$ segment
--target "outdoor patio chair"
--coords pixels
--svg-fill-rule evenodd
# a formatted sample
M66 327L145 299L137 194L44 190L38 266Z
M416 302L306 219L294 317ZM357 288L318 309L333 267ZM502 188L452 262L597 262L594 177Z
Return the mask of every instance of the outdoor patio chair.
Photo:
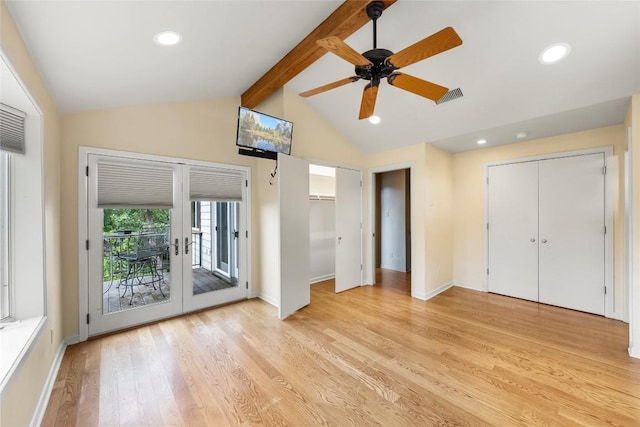
M164 230L157 232L154 230L144 230L130 237L134 239L133 246L133 250L130 252L117 254L117 259L124 264L126 273L122 278L119 285L124 287L122 298L126 295L128 289L131 290L130 306L132 304L134 295L133 287L143 285L147 286L152 285L154 290L159 289L163 297L165 296L161 286L164 277L162 261L168 252L169 248L168 241ZM158 288L155 287L157 282Z

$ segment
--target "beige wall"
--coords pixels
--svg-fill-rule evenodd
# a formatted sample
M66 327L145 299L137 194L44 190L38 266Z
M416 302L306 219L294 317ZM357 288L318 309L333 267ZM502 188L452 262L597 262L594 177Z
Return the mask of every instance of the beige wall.
M454 277L456 281L481 289L485 278L484 249L483 172L483 164L495 161L605 146L614 146L613 173L617 193L621 194L622 176L618 179L618 173L622 171L623 155L626 148L626 132L623 125L609 127L519 143L481 149L453 155L453 190L454 194L453 227L453 255ZM622 269L623 257L623 197L616 197L614 217L614 231L615 295L623 295L623 273ZM615 311L622 311L622 300L617 298Z
M31 419L50 369L64 336L62 320L63 307L62 302L60 247L60 133L58 112L26 48L4 3L0 1L0 45L44 115L44 148L45 188L46 193L45 206L45 235L48 326L34 344L27 358L3 392L0 403L0 426L20 426L27 425ZM54 335L51 340L49 328Z
M67 114L62 115L62 215L62 254L64 293L64 329L66 337L79 334L78 319L78 151L80 146L94 147L133 152L248 166L255 170L257 159L238 155L235 144L237 116L239 97L223 99L145 106ZM256 253L257 243L253 241L252 280L255 286L258 268ZM253 193L252 229L258 229L255 198ZM257 179L254 172L251 183L254 187Z

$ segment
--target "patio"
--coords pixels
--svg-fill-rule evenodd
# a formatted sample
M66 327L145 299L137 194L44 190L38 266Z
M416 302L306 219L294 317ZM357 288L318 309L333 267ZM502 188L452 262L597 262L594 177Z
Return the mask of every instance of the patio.
M171 291L171 280L170 273L165 272L164 277L160 284L155 283L155 290L152 283L149 282L150 276L146 276L142 279L142 283L133 286L133 299L131 299L131 288L128 288L125 295L123 297L124 288L119 286L119 280L107 281L103 282L103 313L108 314L137 308L152 304L161 303L170 299ZM217 276L205 268L200 267L196 267L192 269L193 294L197 295L208 292L229 288L237 285L237 281L228 282ZM161 285L162 294L157 286Z

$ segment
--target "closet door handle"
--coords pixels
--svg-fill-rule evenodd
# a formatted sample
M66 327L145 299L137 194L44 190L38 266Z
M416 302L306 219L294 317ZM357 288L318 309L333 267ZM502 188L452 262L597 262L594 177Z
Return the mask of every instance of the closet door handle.
M531 238L530 241L531 243L532 241L532 243L536 241L536 239L535 238Z
M541 242L543 243L547 243L547 240L546 239L542 239Z

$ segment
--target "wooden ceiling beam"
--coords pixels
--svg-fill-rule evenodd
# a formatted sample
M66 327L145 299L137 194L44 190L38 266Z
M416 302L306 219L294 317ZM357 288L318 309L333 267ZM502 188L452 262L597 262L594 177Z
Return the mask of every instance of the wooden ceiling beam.
M316 44L316 40L331 36L336 36L343 40L350 36L370 21L366 13L366 7L370 0L347 0L335 10L335 11L297 45L264 75L241 95L241 105L248 108L253 108L325 54L327 51ZM383 0L385 9L398 0Z

